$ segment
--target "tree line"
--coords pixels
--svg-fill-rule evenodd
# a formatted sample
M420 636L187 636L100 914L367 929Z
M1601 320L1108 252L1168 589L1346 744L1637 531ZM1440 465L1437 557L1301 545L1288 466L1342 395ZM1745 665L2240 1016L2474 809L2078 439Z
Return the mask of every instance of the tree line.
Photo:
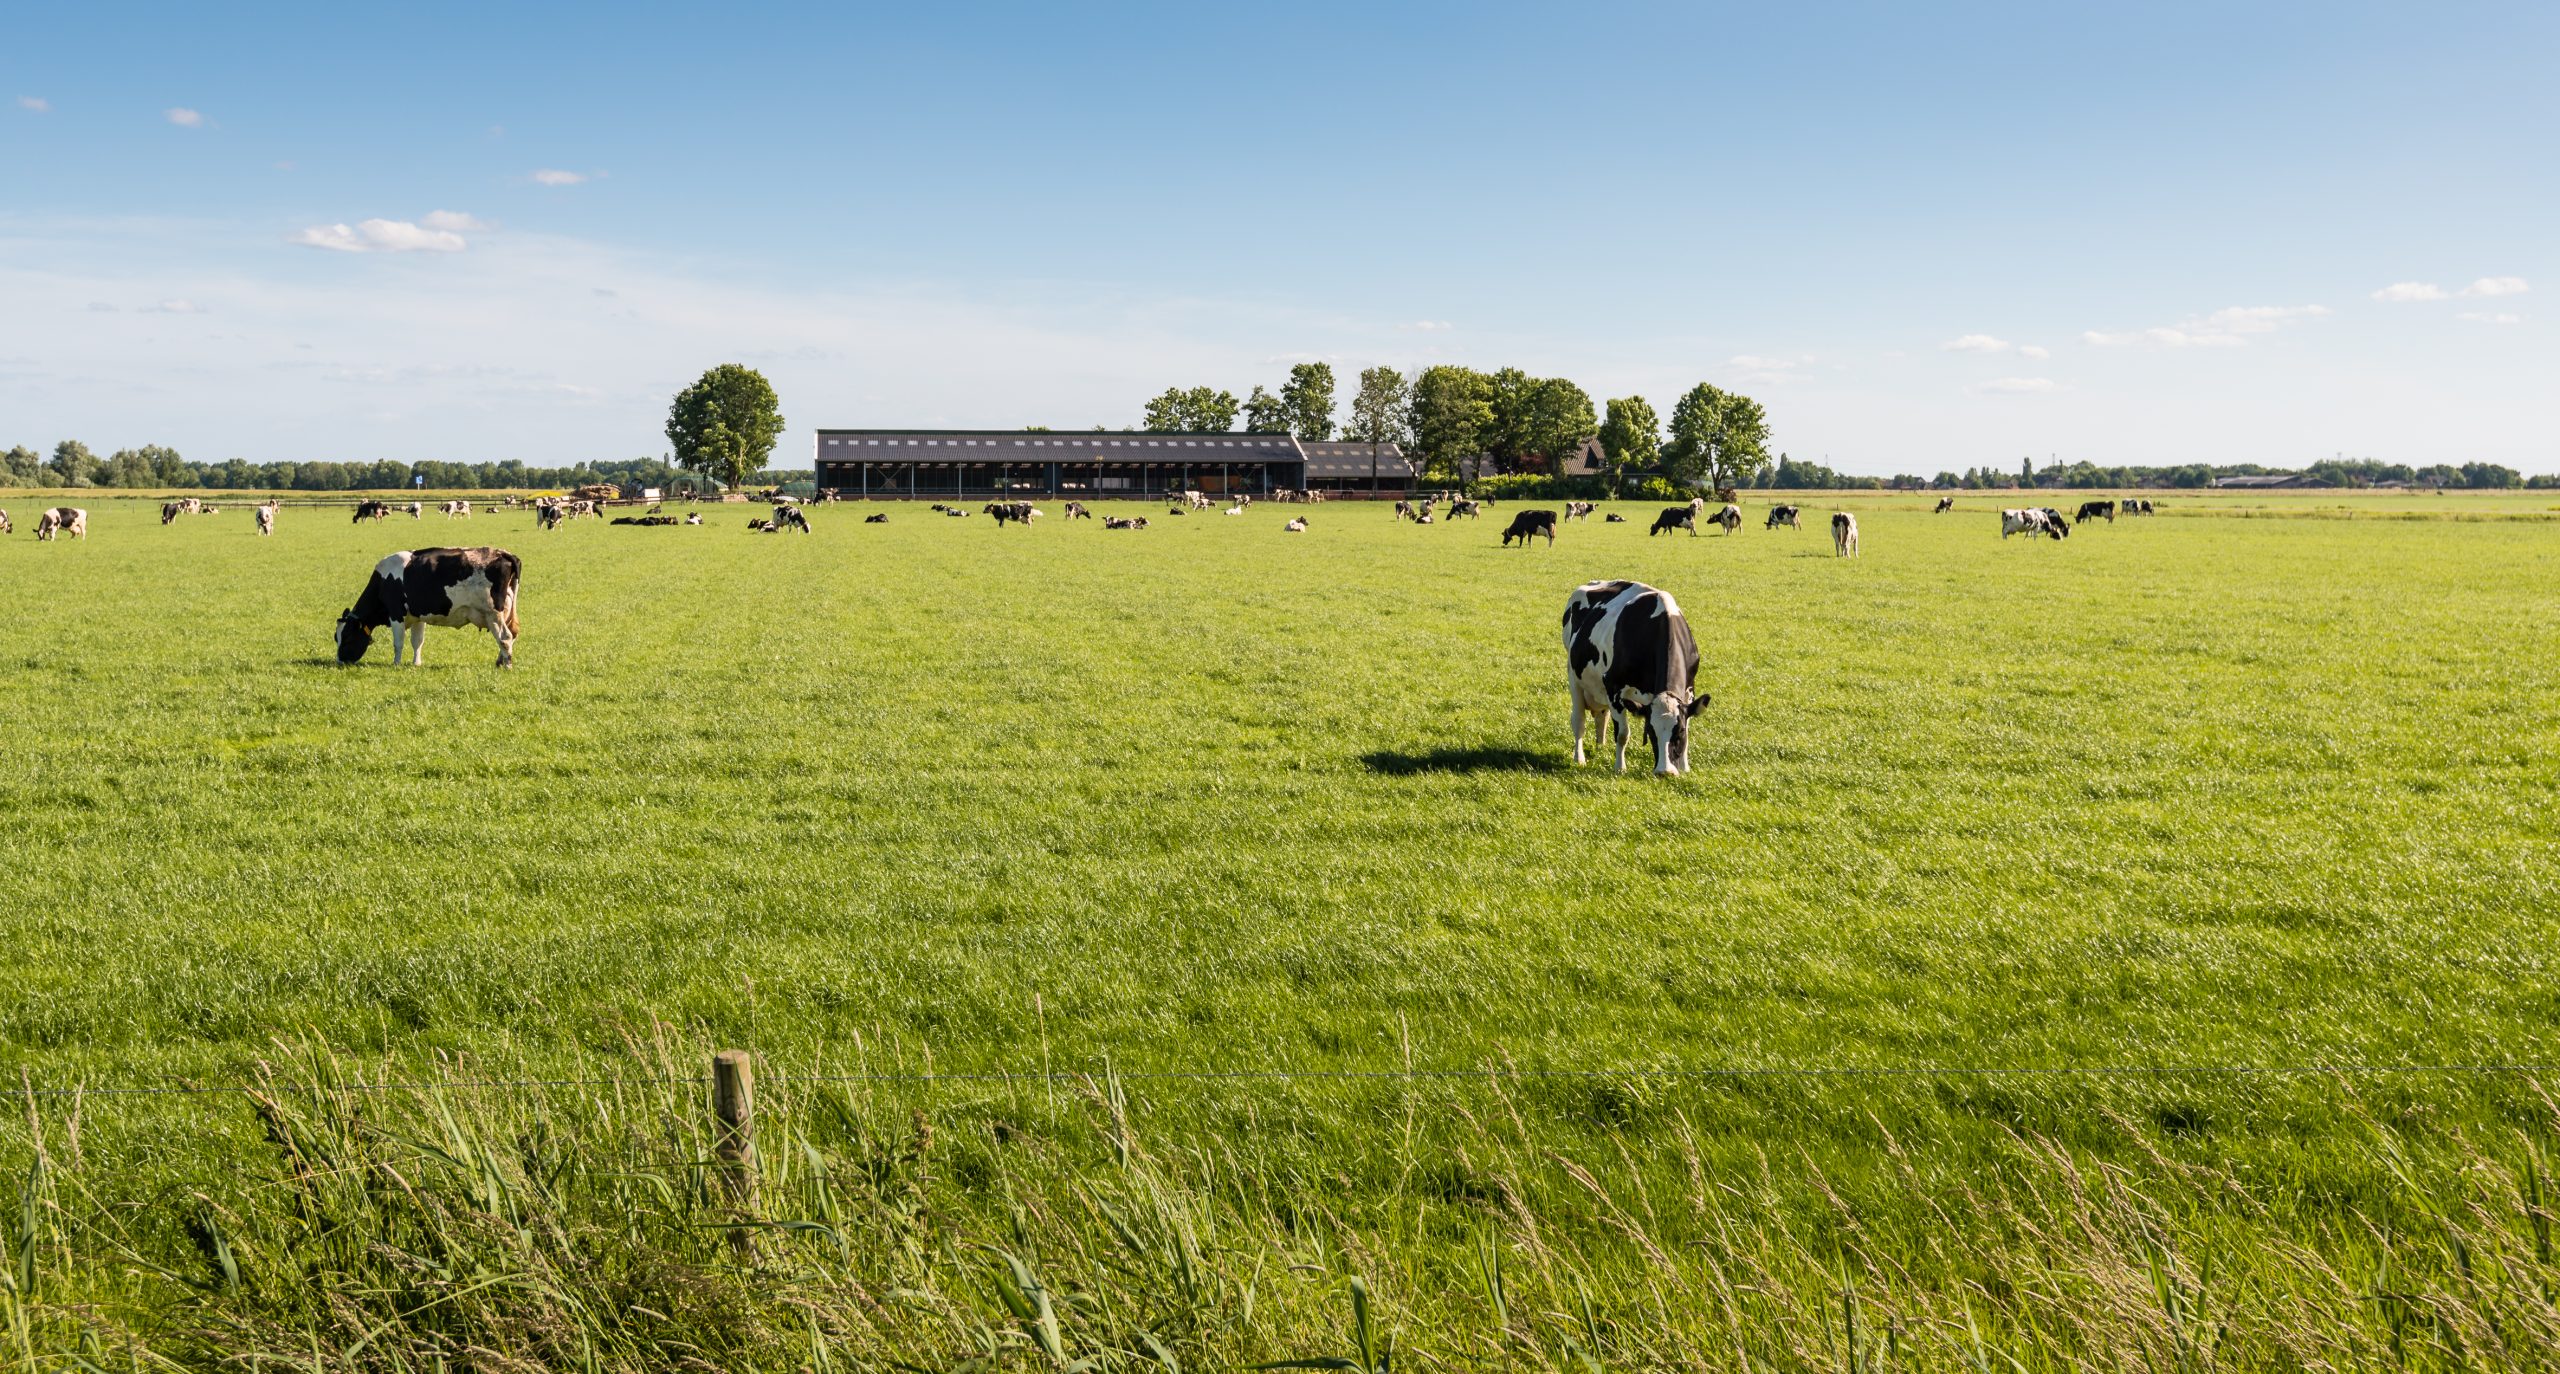
M81 441L66 440L54 446L49 457L21 445L0 456L0 483L21 488L82 488L331 491L409 489L423 476L425 487L440 490L507 489L563 489L594 483L670 488L704 481L659 458L583 462L569 466L535 466L516 460L486 462L310 461L252 462L236 458L220 462L195 462L160 444L123 449L101 459ZM767 485L810 478L808 470L767 470L750 474L745 480Z
M1392 443L1415 459L1428 477L1442 481L1515 474L1561 474L1564 464L1597 437L1604 471L1613 488L1629 473L1660 473L1681 484L1714 487L1741 485L1770 464L1768 419L1759 401L1700 382L1675 403L1667 430L1654 407L1642 396L1610 400L1599 414L1588 392L1567 378L1538 378L1517 367L1483 371L1455 365L1432 365L1409 375L1389 365L1364 369L1349 403L1349 422L1337 426L1336 377L1328 362L1294 364L1276 394L1256 385L1242 402L1229 391L1208 386L1170 387L1145 405L1142 429L1184 433L1245 432L1290 434L1305 442L1341 439L1382 449Z

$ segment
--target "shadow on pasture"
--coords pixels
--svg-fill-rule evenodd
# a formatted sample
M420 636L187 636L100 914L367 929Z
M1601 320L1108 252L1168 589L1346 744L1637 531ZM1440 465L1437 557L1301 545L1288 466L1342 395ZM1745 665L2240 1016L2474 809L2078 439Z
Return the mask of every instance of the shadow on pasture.
M1469 774L1486 773L1560 773L1568 770L1567 756L1560 750L1537 751L1507 746L1479 746L1471 747L1445 747L1418 751L1380 750L1361 755L1361 763L1371 771L1392 777L1437 773Z

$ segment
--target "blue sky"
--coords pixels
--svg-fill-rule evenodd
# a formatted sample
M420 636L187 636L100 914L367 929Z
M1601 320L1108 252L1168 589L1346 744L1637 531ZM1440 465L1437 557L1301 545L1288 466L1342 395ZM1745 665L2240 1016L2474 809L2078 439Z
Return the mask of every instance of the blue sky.
M21 8L0 55L0 442L168 443L195 458L623 458L662 451L666 398L707 365L747 360L774 378L793 426L777 458L804 461L816 425L1125 425L1166 384L1274 385L1292 362L1513 365L1669 406L1699 379L1760 396L1787 451L1875 474L2035 460L2302 462L2336 453L2560 470L2560 359L2540 293L2560 287L2560 6L1808 6L766 7L743 19L697 5L212 8L100 5Z

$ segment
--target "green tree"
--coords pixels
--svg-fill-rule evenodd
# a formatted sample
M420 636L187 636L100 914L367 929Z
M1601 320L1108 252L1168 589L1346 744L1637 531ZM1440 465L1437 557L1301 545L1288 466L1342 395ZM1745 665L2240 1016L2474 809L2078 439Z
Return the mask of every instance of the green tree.
M1484 449L1494 460L1498 471L1514 471L1531 451L1532 414L1540 382L1518 368L1502 368L1488 376L1485 397L1491 415L1484 436Z
M1290 432L1301 440L1320 441L1330 439L1334 432L1334 374L1328 362L1294 364L1278 398Z
M1492 415L1488 397L1490 379L1470 369L1453 365L1438 365L1425 369L1412 384L1406 428L1425 469L1465 476L1461 466L1486 451Z
M1577 385L1561 377L1539 380L1531 390L1522 432L1522 459L1534 461L1555 475L1561 475L1564 462L1597 432L1597 421L1589 394Z
M761 373L735 363L715 366L673 400L665 430L679 467L705 475L732 490L765 465L786 423L778 408L778 397Z
M1639 396L1609 401L1599 434L1608 474L1609 489L1613 497L1620 491L1625 471L1634 468L1650 468L1660 460L1660 420L1651 404Z
M0 456L0 463L5 463L7 476L14 485L33 486L39 480L38 474L42 467L42 458L37 452L21 445L12 447L4 456Z
M1280 398L1272 395L1257 384L1243 405L1242 412L1244 429L1248 432L1274 434L1289 432L1289 418Z
M64 486L85 486L89 484L99 465L98 459L86 445L76 440L64 440L55 446L50 466Z
M1238 411L1238 401L1228 392L1199 385L1189 389L1171 388L1147 404L1142 427L1152 431L1192 433L1222 433L1232 430Z
M1700 382L1677 402L1670 425L1670 442L1662 449L1666 469L1677 479L1714 489L1729 488L1770 462L1766 447L1769 435L1765 413L1758 401Z
M1410 384L1396 368L1381 365L1363 370L1351 410L1352 418L1344 437L1370 446L1372 487L1376 485L1380 452L1386 444L1406 442Z
M136 450L124 449L112 454L97 470L94 479L98 485L132 489L156 486L155 475L149 459Z

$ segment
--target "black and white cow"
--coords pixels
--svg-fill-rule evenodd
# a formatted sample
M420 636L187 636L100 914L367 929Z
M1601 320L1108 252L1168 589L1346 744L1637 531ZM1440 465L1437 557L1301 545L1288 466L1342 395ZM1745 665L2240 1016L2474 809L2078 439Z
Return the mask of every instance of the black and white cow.
M279 506L274 499L256 506L256 532L261 536L272 535Z
M381 626L392 627L394 663L402 661L404 632L408 640L408 662L417 665L425 626L477 626L491 631L499 646L497 667L510 667L517 630L521 564L516 554L492 547L432 548L393 553L380 560L355 604L341 613L336 630L337 658L342 665L361 661Z
M1587 501L1568 501L1563 518L1568 521L1580 519L1586 520L1594 512L1595 503Z
M1514 539L1518 539L1521 547L1526 549L1536 536L1543 534L1552 548L1558 521L1557 513L1552 510L1528 510L1517 513L1502 537L1502 546L1508 548Z
M863 519L865 524L887 524L890 518L886 512L870 514Z
M1764 530L1773 530L1782 526L1800 530L1800 507L1792 505L1773 505L1764 524Z
M0 509L0 534L7 534L13 532L13 527L8 512Z
M1708 522L1721 526L1728 536L1734 533L1743 522L1743 515L1738 505L1727 503Z
M1955 499L1952 495L1941 497L1934 507L1933 513L1948 513L1954 508Z
M74 538L85 539L86 527L86 510L81 508L61 507L47 509L41 515L34 535L39 542L50 542L65 533Z
M1846 512L1835 512L1830 522L1835 543L1835 555L1839 557L1856 557L1859 552L1859 534L1854 516Z
M2065 519L2057 508L2040 508L2057 540L2067 538L2071 532L2071 523Z
M1694 506L1669 507L1659 513L1648 532L1649 537L1670 531L1686 529L1694 538L1697 510Z
M1628 523L1626 516L1612 512L1603 516L1604 523Z
M1064 516L1069 519L1092 518L1091 510L1081 502L1069 501L1064 504Z
M777 532L786 529L795 529L804 534L812 532L803 508L796 504L778 505L773 508L772 523Z
M982 511L994 517L1000 527L1007 523L1019 523L1027 527L1030 522L1042 513L1028 501L988 503Z
M1308 529L1308 523L1304 517L1297 517L1289 521L1284 527L1285 532L1297 533L1304 532Z
M2074 524L2084 523L2093 518L2102 518L2110 523L2114 522L2117 512L2117 503L2113 500L2084 502L2079 508L2073 520Z
M2012 534L2025 533L2032 537L2037 534L2043 534L2058 540L2067 536L2068 526L2057 519L2049 517L2045 510L2031 509L2005 509L2001 511L2003 541Z
M380 520L388 517L392 511L389 503L377 500L367 500L359 503L355 508L352 523L360 523L368 519Z
M1612 724L1618 772L1626 769L1627 712L1638 712L1655 755L1657 776L1675 776L1689 769L1689 722L1711 700L1694 689L1699 657L1694 637L1674 600L1666 593L1638 582L1601 580L1579 587L1569 598L1561 622L1567 659L1574 763L1584 763L1583 729L1586 715L1606 714Z

